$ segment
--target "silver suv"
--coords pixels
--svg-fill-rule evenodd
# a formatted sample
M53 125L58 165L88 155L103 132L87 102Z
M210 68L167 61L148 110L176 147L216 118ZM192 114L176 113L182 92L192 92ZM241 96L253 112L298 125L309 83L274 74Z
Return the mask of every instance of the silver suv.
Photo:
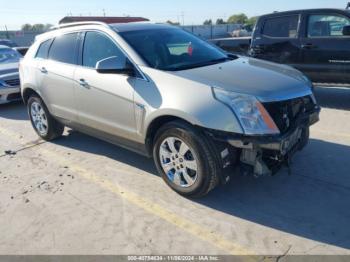
M159 172L167 184L175 191L186 196L203 196L220 183L227 183L234 169L249 172L256 176L274 174L282 165L288 165L294 152L303 148L308 142L310 125L318 121L319 110L312 92L312 84L304 75L290 67L230 54L181 29L167 25L144 23L114 24L108 25L96 22L63 25L38 37L20 64L20 73L22 97L27 106L32 125L40 137L46 140L52 140L62 135L65 126L119 145L153 158Z

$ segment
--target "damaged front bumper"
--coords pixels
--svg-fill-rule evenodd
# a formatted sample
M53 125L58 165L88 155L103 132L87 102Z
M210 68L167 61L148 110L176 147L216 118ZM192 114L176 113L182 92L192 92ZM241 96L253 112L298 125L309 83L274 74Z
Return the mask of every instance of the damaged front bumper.
M309 127L319 121L319 116L320 108L316 107L313 111L299 117L293 124L286 133L279 135L272 135L250 136L239 134L229 134L222 132L209 132L211 137L215 140L227 143L235 149L240 151L239 158L240 163L244 170L254 174L255 176L270 175L274 174L284 165L290 168L291 159L294 153L304 148L308 142L309 138ZM228 160L223 159L222 158L224 164Z

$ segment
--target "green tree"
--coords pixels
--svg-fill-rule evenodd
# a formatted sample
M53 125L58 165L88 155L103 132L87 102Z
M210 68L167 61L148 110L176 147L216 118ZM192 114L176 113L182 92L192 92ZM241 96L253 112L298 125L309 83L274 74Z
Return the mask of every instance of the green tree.
M247 23L248 19L248 18L245 14L241 13L242 14L236 14L229 17L228 22L228 23L239 24L243 24Z
M35 31L40 32L44 31L45 27L45 25L43 24L34 24L32 27L32 31Z
M32 25L28 23L25 24L21 26L23 27L21 27L22 31L32 31Z
M216 21L217 26L218 25L222 24L226 24L226 23L222 18L218 18Z
M254 28L254 27L259 17L255 16L256 17L251 17L247 20L246 25L252 27L250 28Z
M211 19L208 19L204 21L203 24L204 25L212 25L213 24Z
M28 23L26 24L22 25L21 29L23 30L21 31L33 31L40 32L47 31L54 25L50 24L39 24L41 23L32 25Z

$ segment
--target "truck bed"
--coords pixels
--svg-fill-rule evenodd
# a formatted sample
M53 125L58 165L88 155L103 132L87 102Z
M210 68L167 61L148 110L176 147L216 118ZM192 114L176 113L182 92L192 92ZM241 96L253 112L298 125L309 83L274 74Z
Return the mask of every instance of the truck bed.
M224 38L214 39L210 40L210 42L218 46L224 50L228 52L244 55L248 55L248 53L250 46L252 37L231 37L229 38Z

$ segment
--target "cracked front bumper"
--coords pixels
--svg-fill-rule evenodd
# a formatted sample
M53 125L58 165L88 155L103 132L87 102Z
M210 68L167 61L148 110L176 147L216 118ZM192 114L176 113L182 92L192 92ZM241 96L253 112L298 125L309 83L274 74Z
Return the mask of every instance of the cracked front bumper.
M304 148L308 142L309 138L309 127L319 121L320 108L318 107L312 112L306 113L297 119L286 133L278 135L270 135L250 136L239 134L230 134L222 132L218 132L214 131L210 132L211 137L215 140L227 143L234 148L240 151L240 160L241 164L249 169L257 176L274 174L284 165L289 166L291 159L295 152Z
M250 136L238 135L237 137L233 136L227 138L227 142L233 146L239 148L248 149L252 149L257 146L261 148L278 151L285 155L293 146L301 134L303 129L307 128L312 125L319 121L319 117L320 107L313 112L309 114L303 116L298 119L290 129L288 132L282 135L262 136Z

